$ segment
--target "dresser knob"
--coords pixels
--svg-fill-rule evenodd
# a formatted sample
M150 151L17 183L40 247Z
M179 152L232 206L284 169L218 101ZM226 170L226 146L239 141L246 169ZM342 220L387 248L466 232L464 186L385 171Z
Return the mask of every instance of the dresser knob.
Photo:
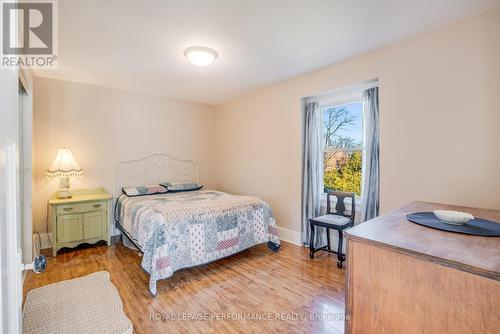
M101 204L94 204L93 207L96 208L100 208L101 206Z
M72 207L69 207L62 209L67 212L71 211L74 209Z

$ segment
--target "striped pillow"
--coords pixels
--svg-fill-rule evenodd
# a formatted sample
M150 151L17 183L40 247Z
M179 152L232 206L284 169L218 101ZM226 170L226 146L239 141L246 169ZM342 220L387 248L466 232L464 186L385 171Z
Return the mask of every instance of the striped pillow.
M158 184L143 186L135 187L123 187L122 190L123 194L130 197L147 195L162 194L167 192L167 188L163 186Z
M168 182L159 184L167 188L168 192L177 192L188 191L199 190L204 186L197 183L191 182L181 182L171 183Z

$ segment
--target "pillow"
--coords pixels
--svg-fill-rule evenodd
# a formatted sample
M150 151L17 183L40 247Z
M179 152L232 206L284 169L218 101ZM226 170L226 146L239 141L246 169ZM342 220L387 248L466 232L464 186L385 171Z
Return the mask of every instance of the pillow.
M123 194L130 197L147 195L162 194L167 192L167 188L163 186L158 184L143 186L135 187L123 187L122 190Z
M167 192L176 192L189 191L200 190L203 186L196 183L190 182L178 182L174 183L167 182L159 184L164 187L169 191Z

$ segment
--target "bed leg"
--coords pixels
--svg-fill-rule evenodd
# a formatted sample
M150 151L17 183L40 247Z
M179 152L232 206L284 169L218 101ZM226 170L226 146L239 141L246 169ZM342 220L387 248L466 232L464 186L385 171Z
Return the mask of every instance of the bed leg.
M280 251L279 250L280 248L280 244L272 243L274 242L269 241L268 244L269 249L270 249L274 252Z

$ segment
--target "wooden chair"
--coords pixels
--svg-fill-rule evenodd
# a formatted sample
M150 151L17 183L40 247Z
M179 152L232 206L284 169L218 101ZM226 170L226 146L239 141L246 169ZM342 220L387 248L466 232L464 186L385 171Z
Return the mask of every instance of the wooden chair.
M342 254L343 238L343 231L348 228L354 226L355 212L355 194L353 193L337 191L327 191L327 209L325 215L310 219L310 258L314 259L314 253L321 250L329 252L337 255L337 267L342 269L342 263L345 259L345 254ZM317 226L326 228L327 232L327 245L318 248L314 248L314 241L315 229ZM337 230L339 235L338 246L337 251L331 250L330 239L330 229ZM346 210L344 202L344 198L351 198L351 210L350 214L345 214ZM335 213L331 211L330 197L332 196L336 197Z

